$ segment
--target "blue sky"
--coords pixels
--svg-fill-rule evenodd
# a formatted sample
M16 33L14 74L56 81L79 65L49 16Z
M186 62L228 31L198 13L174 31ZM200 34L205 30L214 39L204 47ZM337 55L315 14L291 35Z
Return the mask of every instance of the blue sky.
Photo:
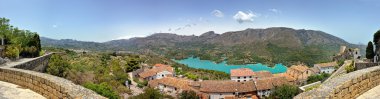
M307 29L320 30L342 38L349 42L356 44L360 42L365 44L372 39L373 33L380 29L380 0L0 0L0 17L5 17L11 20L11 24L22 29L27 29L36 32L45 37L60 39L65 39L67 38L79 40L101 42L116 39L146 36L157 32L174 33L182 35L199 35L208 31L214 31L218 33L223 33L229 31L236 31L248 28L287 27L298 29Z

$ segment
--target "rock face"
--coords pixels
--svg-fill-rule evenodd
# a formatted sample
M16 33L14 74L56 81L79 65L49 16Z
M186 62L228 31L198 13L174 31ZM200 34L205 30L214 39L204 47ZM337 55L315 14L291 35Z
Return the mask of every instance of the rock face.
M279 27L278 28L256 29L248 29L241 31L228 32L221 34L217 34L212 31L207 32L199 36L186 36L167 33L159 33L143 38L137 38L126 40L117 40L106 42L104 44L123 46L128 47L126 46L134 47L155 46L166 45L168 46L175 45L175 43L191 43L214 44L218 44L228 46L232 46L241 44L254 43L267 43L269 42L289 47L300 47L306 45L326 44L349 45L349 43L339 38L321 31L309 30L297 30L289 28ZM124 43L114 43L116 42L126 42Z

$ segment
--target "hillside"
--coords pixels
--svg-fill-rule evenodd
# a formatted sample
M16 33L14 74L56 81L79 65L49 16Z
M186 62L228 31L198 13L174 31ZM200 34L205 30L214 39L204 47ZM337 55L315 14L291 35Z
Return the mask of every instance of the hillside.
M220 62L226 59L229 64L236 64L257 63L257 62L269 64L277 63L292 64L297 62L301 62L311 64L318 62L329 61L333 55L339 50L339 46L344 45L356 47L356 45L351 44L339 38L321 31L309 30L296 30L291 28L275 27L276 28L258 29L248 29L240 31L227 32L222 34L217 34L213 31L207 32L199 36L189 36L166 33L157 33L146 37L117 40L110 41L102 43L88 42L82 42L70 40L51 40L41 39L43 47L47 45L52 46L76 48L107 50L125 50L143 53L150 52L164 56L168 58L173 58L180 59L192 56L200 57L202 59L209 59L218 62Z

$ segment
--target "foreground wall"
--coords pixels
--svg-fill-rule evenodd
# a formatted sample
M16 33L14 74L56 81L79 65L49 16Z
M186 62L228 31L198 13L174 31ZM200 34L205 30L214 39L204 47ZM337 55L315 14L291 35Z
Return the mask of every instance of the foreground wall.
M9 65L1 67L0 68L0 81L3 81L15 84L32 90L35 92L40 94L49 99L105 99L105 97L99 95L91 90L85 88L79 85L77 85L70 81L63 78L39 72L39 71L43 70L47 66L49 58L50 58L51 54L48 54L43 56L28 60L26 62L13 65L13 66Z
M355 98L359 96L365 92L380 84L380 66L376 66L369 68L363 69L349 73L345 75L339 76L335 78L329 80L329 81L322 83L322 85L315 89L300 94L295 97L295 99L323 99L327 98L340 99L350 99Z

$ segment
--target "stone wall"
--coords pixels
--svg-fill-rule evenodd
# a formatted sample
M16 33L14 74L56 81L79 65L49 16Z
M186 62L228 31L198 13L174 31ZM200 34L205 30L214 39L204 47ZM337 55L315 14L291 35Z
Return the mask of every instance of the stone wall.
M293 98L297 99L319 99L323 98L324 99L328 98L339 99L351 99L355 98L359 96L370 89L380 84L380 66L376 66L364 69L363 69L346 74L332 79L328 81L323 83L317 88L310 91L304 92Z
M51 75L40 72L44 71L48 63L49 58L53 54L48 54L43 56L31 59L25 59L23 64L22 61L9 64L5 66L0 67L0 81L3 81L15 84L32 90L35 92L40 94L49 99L107 99L91 90L85 88L79 85L77 85L70 81L66 79Z
M50 58L53 54L56 54L54 53L50 53L36 58L34 58L27 62L13 66L12 68L17 68L22 69L35 71L40 72L45 72Z
M380 64L380 63L362 63L356 62L355 65L355 69L358 70L367 68L375 66L379 66Z

